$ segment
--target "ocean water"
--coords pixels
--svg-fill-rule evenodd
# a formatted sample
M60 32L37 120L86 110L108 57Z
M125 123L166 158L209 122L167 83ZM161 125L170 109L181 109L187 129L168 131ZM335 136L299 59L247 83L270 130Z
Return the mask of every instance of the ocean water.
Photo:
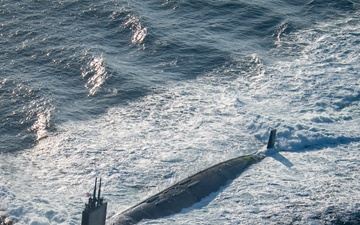
M103 179L103 194L108 203L108 218L181 179L214 164L233 157L254 152L265 147L269 130L275 127L278 131L277 146L282 152L275 157L270 157L255 165L227 186L190 208L178 214L158 220L143 221L139 224L360 224L360 218L360 59L360 2L356 0L305 0L234 1L226 0L186 1L167 0L131 1L112 0L96 1L65 0L61 1L20 1L0 0L0 208L18 224L42 225L49 224L75 225L80 223L87 192L91 191L95 176Z

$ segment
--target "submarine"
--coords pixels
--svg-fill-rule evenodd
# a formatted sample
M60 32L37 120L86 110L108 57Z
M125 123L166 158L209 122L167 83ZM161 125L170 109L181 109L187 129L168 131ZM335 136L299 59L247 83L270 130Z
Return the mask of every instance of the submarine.
M271 130L269 140L265 151L259 151L253 154L245 155L241 156L219 163L201 171L178 182L156 194L144 200L130 208L112 217L106 225L130 225L135 224L144 219L156 219L174 214L179 212L186 208L190 207L212 193L217 191L229 182L236 178L251 165L259 162L266 157L275 153L274 149L276 134L276 129ZM86 204L86 213L83 212L83 221L88 220L81 225L92 225L105 224L104 216L100 215L92 216L98 218L104 218L101 222L92 223L91 214L90 209L99 214L100 211L106 214L106 205L100 197L100 191L97 199L95 195L96 189L96 180L93 198L89 198L89 204ZM94 201L98 203L97 207L101 209L92 208L91 205Z

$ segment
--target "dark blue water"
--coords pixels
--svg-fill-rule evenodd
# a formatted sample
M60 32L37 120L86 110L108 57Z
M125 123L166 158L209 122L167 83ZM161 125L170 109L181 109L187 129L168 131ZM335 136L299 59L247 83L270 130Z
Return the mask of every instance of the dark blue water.
M147 1L143 2L111 1L94 2L90 1L1 1L1 47L1 84L0 88L1 112L0 136L2 141L1 152L12 152L25 149L36 144L38 130L56 131L57 124L64 121L84 119L101 114L109 107L131 101L147 94L170 80L193 79L223 65L233 63L230 58L234 55L246 55L255 53L261 55L264 63L271 63L272 59L267 53L275 47L274 43L280 33L286 34L323 20L329 20L356 12L360 6L353 1L282 1L254 1L250 3L245 1ZM133 40L136 32L146 29L143 39L137 42ZM97 65L91 65L95 58ZM34 125L39 120L40 126Z
M28 151L38 144L40 140L52 135L56 135L61 124L96 119L106 114L109 109L116 107L124 107L153 94L159 93L181 82L195 82L200 78L210 76L213 87L230 85L231 81L244 77L244 84L240 85L242 93L251 93L255 102L268 94L259 92L263 86L251 82L253 76L266 75L270 81L273 76L284 76L284 83L275 83L274 89L282 90L291 97L282 101L291 104L288 111L294 110L294 114L310 113L312 106L317 113L330 113L312 119L313 123L329 125L325 130L334 122L358 121L359 90L354 84L356 80L359 39L358 27L360 4L358 0L326 0L214 1L187 1L165 0L133 1L112 0L98 1L29 1L0 0L0 153L9 155ZM333 137L322 130L311 127L306 129L322 137L313 139L298 134L300 144L290 142L289 146L300 146L321 144L339 144L358 142L359 138L346 135ZM333 224L349 221L358 221L358 211L356 206L345 219L341 215L333 220ZM248 132L259 133L261 125L247 126ZM309 66L303 69L300 60L309 59ZM293 83L285 81L288 76L298 76ZM283 131L283 136L288 137L293 129ZM227 81L216 84L216 78L223 78ZM211 90L206 89L204 95L211 95ZM291 124L301 131L299 124ZM260 107L259 114L267 113ZM292 71L287 74L281 74L282 71ZM258 115L256 120L265 121ZM288 67L287 62L296 62ZM243 103L239 100L237 104L241 107ZM326 217L326 212L318 217ZM311 70L318 71L311 75ZM302 72L307 76L301 77Z

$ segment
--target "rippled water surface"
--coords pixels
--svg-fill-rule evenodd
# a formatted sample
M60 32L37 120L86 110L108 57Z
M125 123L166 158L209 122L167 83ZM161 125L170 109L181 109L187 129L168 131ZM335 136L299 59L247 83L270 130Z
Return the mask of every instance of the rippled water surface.
M0 120L0 208L18 224L80 224L81 212L95 177L102 177L104 198L108 201L108 218L185 177L214 164L239 155L252 153L265 147L269 130L275 127L278 131L277 146L282 152L253 166L227 186L190 208L178 214L158 220L140 222L142 224L360 224L359 148L360 144L360 81L359 77L360 33L360 3L354 0L300 1L275 0L267 1L195 1L155 0L146 2L109 0L99 2L83 1L14 1L0 0Z

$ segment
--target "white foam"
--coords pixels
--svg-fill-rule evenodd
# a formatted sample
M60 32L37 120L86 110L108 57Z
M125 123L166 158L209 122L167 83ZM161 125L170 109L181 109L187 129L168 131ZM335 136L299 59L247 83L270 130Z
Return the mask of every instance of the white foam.
M322 214L329 208L335 206L344 211L353 209L360 199L358 194L360 190L358 173L360 166L358 155L360 131L359 100L358 58L359 49L350 33L356 31L354 23L346 21L337 21L333 24L320 24L314 28L282 37L281 41L294 48L304 46L300 56L286 61L274 61L272 65L263 65L258 55L239 58L234 57L234 62L195 80L172 83L165 88L127 105L113 108L97 119L62 124L58 131L41 140L33 149L10 155L2 154L0 186L0 209L6 210L15 220L16 224L79 224L82 207L86 200L85 193L91 191L94 177L103 177L103 194L109 203L108 217L127 208L173 183L208 166L239 155L255 152L265 146L270 128L278 128L277 147L288 152L280 153L295 166L288 168L270 157L253 166L226 188L183 213L154 221L144 221L139 224L206 224L210 222L220 224L276 224L280 221L286 224L298 220L302 223L319 223L327 216ZM243 74L244 62L248 63L247 77ZM326 53L327 45L333 47Z

